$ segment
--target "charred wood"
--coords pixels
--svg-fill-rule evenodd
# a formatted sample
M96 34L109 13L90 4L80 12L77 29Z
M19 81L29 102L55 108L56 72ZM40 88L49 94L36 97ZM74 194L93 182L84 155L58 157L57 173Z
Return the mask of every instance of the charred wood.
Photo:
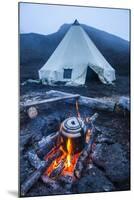
M69 175L61 175L60 177L59 175L58 181L62 182L64 184L72 184L73 180L73 176Z
M38 180L41 176L44 171L48 168L53 161L54 160L60 156L62 155L62 151L60 150L56 152L52 157L47 160L43 162L42 161L42 166L39 167L36 171L32 173L30 177L27 178L21 186L21 195L24 196L25 196L25 195L30 189Z
M51 187L49 188L53 191L61 190L62 192L62 189L60 185L59 186L58 182L45 175L44 175L41 177L43 182L46 186Z
M56 142L59 135L59 132L55 132L57 133L53 133L47 136L48 137L44 137L37 143L36 147L36 151L37 150L44 147L45 146L51 143L52 143L54 146Z
M96 113L90 117L89 120L90 122L94 123L97 118L98 118L99 114L97 113Z
M41 160L36 153L35 150L30 150L29 152L28 150L27 156L30 163L35 169L39 169L43 164L45 161L41 161Z
M59 181L60 181L63 186L64 184L64 187L66 191L65 193L67 194L71 192L72 187L73 183L73 174L72 176L70 175L61 175L58 180Z
M24 182L21 186L21 195L23 196L27 195L26 194L33 185L37 182L41 175L44 169L44 166L40 167L39 169L32 173L30 177L27 177L29 178L25 181Z
M53 133L49 135L46 137L44 137L35 145L34 146L38 156L41 158L42 158L54 147L58 146L59 144L59 132L55 132L57 133Z
M85 161L90 154L92 150L93 143L95 142L95 139L97 135L97 131L95 129L94 124L93 126L90 139L88 143L83 150L80 155L76 164L76 166L74 170L74 174L76 178L80 178L81 176L82 171L84 167Z
M24 135L20 135L20 150L23 150L25 145L29 142L32 137L32 134L28 134Z
M65 167L64 160L51 172L50 177L51 178L57 178L62 172Z

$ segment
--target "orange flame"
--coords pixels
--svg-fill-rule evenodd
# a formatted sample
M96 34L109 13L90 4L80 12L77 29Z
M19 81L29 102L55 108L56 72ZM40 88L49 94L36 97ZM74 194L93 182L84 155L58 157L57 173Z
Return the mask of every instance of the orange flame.
M81 153L74 154L74 155L72 154L73 148L71 138L68 138L66 146L67 150L67 152L64 150L62 145L58 148L63 152L62 156L61 156L53 161L53 162L47 169L44 173L44 175L45 175L49 176L52 172L52 171L58 167L60 163L64 161L64 166L65 166L61 174L64 175L68 174L73 175L73 172L78 158L80 154ZM50 153L48 153L47 157L46 155L44 159L46 160L51 157L52 157L53 153L54 155L58 149L57 148L53 148Z
M67 143L67 153L68 151L67 158L67 167L70 167L71 165L71 159L72 155L71 157L72 151L72 143L70 138L68 138Z

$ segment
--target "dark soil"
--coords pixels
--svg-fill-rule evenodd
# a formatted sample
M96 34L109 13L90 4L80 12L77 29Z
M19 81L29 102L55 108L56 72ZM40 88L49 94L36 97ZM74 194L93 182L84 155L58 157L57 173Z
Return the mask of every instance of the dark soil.
M90 82L86 82L85 86L78 87L60 86L48 86L40 84L32 83L27 83L26 85L22 86L20 86L20 95L28 94L32 92L43 92L43 93L52 89L55 90L77 94L90 97L96 97L115 98L119 96L129 96L130 92L130 81L128 76L116 76L117 80L115 81L114 85L107 85L103 84L98 80L93 80Z

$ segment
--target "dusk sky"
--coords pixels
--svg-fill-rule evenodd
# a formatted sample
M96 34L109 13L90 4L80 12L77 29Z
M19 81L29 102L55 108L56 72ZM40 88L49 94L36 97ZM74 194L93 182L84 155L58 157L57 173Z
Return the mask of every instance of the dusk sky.
M73 21L77 18L80 23L88 25L107 32L111 33L120 37L126 40L129 40L129 10L117 9L98 8L86 7L82 7L51 5L40 4L24 3L20 3L20 32L23 33L28 33L32 32L47 35L55 32L59 29L62 24L67 23L73 23Z

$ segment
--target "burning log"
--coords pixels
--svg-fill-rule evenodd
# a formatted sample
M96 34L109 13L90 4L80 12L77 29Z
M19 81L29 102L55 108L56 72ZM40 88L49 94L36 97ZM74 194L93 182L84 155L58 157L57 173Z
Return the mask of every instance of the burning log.
M39 157L44 157L54 146L58 145L59 132L55 132L57 133L53 133L47 136L48 137L43 137L35 146L35 148Z
M60 150L56 152L52 157L47 160L43 162L42 163L40 167L34 172L33 173L29 178L28 176L28 178L21 186L21 195L24 196L25 196L25 195L29 190L38 180L44 171L50 166L53 161L54 160L62 155L62 151Z
M92 146L95 140L97 133L97 132L93 124L92 125L91 136L89 141L88 144L86 144L85 148L83 150L80 155L76 164L76 166L74 170L74 174L76 178L80 178L81 176L82 171L84 167L84 165L86 158L90 155L92 148Z
M63 162L66 160L62 160L62 161L51 173L49 177L52 178L57 178L62 172L65 167L65 163Z

